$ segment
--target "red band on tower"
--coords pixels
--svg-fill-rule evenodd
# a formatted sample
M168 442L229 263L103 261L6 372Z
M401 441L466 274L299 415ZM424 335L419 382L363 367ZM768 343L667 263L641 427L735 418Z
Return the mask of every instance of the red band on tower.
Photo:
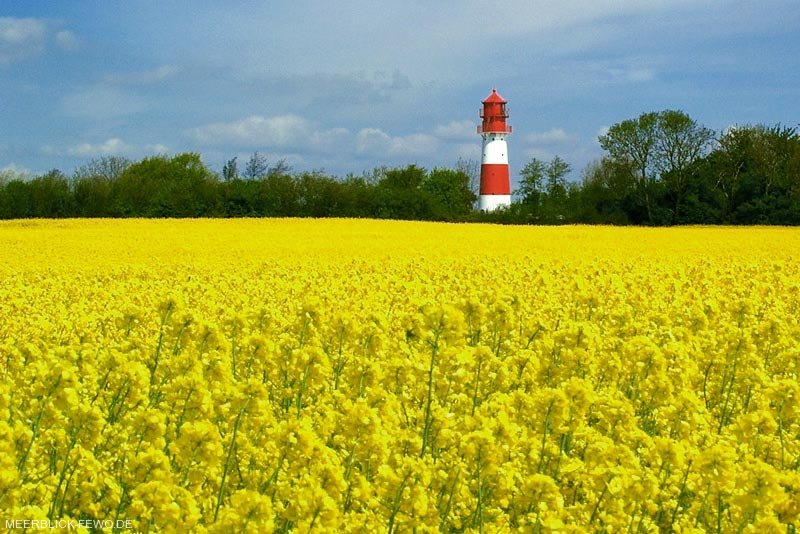
M481 172L480 195L511 195L510 186L509 168L507 164L489 164L485 163L481 165Z

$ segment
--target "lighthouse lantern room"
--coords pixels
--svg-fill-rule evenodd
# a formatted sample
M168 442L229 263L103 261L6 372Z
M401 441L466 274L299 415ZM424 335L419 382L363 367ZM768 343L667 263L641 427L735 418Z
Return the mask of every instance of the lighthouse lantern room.
M507 102L493 89L491 94L482 102L483 107L480 111L482 123L478 128L478 132L482 137L482 156L480 182L480 190L479 209L483 211L493 211L497 208L511 206L511 194L506 137L512 132L511 126L506 124L508 114L506 106Z

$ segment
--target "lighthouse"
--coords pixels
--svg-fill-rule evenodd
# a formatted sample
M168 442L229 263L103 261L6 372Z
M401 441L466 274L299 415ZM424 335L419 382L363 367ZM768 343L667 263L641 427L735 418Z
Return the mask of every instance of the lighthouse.
M482 123L477 130L482 137L482 158L481 165L479 209L485 211L493 211L497 208L511 206L511 195L506 137L512 132L511 126L505 123L508 116L506 106L507 102L493 89L491 94L482 102L483 106L480 112Z

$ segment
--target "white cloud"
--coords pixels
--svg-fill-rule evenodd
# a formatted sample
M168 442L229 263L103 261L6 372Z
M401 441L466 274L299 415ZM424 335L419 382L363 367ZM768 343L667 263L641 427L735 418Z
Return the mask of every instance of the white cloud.
M22 18L0 17L0 64L7 64L37 56L44 51L51 24L47 20L32 18ZM77 50L79 43L74 33L68 30L61 30L52 35L53 40L61 49L70 51Z
M439 125L434 128L434 134L437 136L448 140L461 141L473 139L477 139L477 122L466 120L458 121L454 120L444 125Z
M419 133L402 136L392 136L380 129L374 128L364 128L356 135L356 149L358 153L373 156L389 155L396 156L417 156L430 155L436 152L440 145L440 141L431 134Z
M4 177L7 179L12 179L21 176L26 176L31 174L30 169L18 165L13 162L0 168L0 180Z
M123 85L149 85L159 83L175 77L181 70L175 65L166 64L153 69L142 71L122 73L107 74L104 79L107 83Z
M310 137L310 144L319 151L338 153L345 151L352 141L352 135L348 129L341 127L331 129L313 132Z
M626 68L615 68L609 69L608 73L613 81L631 82L635 83L653 81L656 77L656 73L655 69L647 67L639 67L631 66Z
M562 128L553 128L544 132L535 132L527 135L525 139L528 143L537 144L549 145L570 144L575 142L576 138L570 135Z
M39 41L44 37L45 29L45 25L43 21L31 18L16 18L2 17L0 20L0 41L4 43L13 44L23 44L32 41Z
M290 147L309 142L312 131L309 121L296 115L288 114L272 117L264 117L257 114L237 121L212 123L187 130L186 134L197 142L204 145L233 144L255 147Z
M392 143L392 139L388 134L381 130L376 128L364 128L358 132L356 139L356 148L359 153L372 153L376 152L383 153L387 153L390 149Z
M404 136L393 137L390 154L394 155L413 156L433 155L439 149L440 141L435 137L429 134L418 133Z
M310 121L298 115L287 114L278 116L266 117L255 115L234 121L213 123L186 130L185 134L196 142L204 146L217 147L228 145L268 150L275 152L286 151L290 153L325 153L341 155L354 152L361 155L380 156L421 156L434 154L441 146L440 138L427 133L415 133L398 136L391 135L380 129L371 127L363 128L354 134L346 128L338 127L327 129L319 129Z
M43 50L46 31L46 24L41 20L30 18L17 18L1 17L0 22L0 64L7 64L37 55Z
M256 115L233 121L213 123L185 130L185 134L199 144L209 147L232 145L244 148L272 151L276 154L283 150L289 152L309 152L332 154L343 154L352 150L354 136L347 128L337 127L326 129L316 128L311 121L293 114L268 117ZM290 154L286 154L280 158L295 157Z
M115 137L99 143L94 143L84 142L67 148L65 152L69 155L83 157L124 156L164 154L169 152L168 146L161 144L152 144L141 146L137 146L129 144L118 138ZM42 147L52 151L52 147Z
M63 30L55 33L55 40L58 45L63 49L69 51L76 51L79 47L79 43L77 38L71 31L67 30Z
M125 143L118 138L112 138L98 144L86 143L81 143L67 149L67 153L74 156L114 156L127 154L131 152L133 147Z
M97 120L134 114L145 110L147 106L142 98L134 94L102 84L93 86L67 96L62 100L61 105L62 112L67 115Z

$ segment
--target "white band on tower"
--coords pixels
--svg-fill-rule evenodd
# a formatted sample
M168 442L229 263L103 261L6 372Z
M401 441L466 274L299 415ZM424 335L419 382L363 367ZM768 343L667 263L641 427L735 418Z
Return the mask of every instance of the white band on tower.
M492 133L490 134L483 134L483 149L482 164L508 164L508 160L506 136L505 134Z

